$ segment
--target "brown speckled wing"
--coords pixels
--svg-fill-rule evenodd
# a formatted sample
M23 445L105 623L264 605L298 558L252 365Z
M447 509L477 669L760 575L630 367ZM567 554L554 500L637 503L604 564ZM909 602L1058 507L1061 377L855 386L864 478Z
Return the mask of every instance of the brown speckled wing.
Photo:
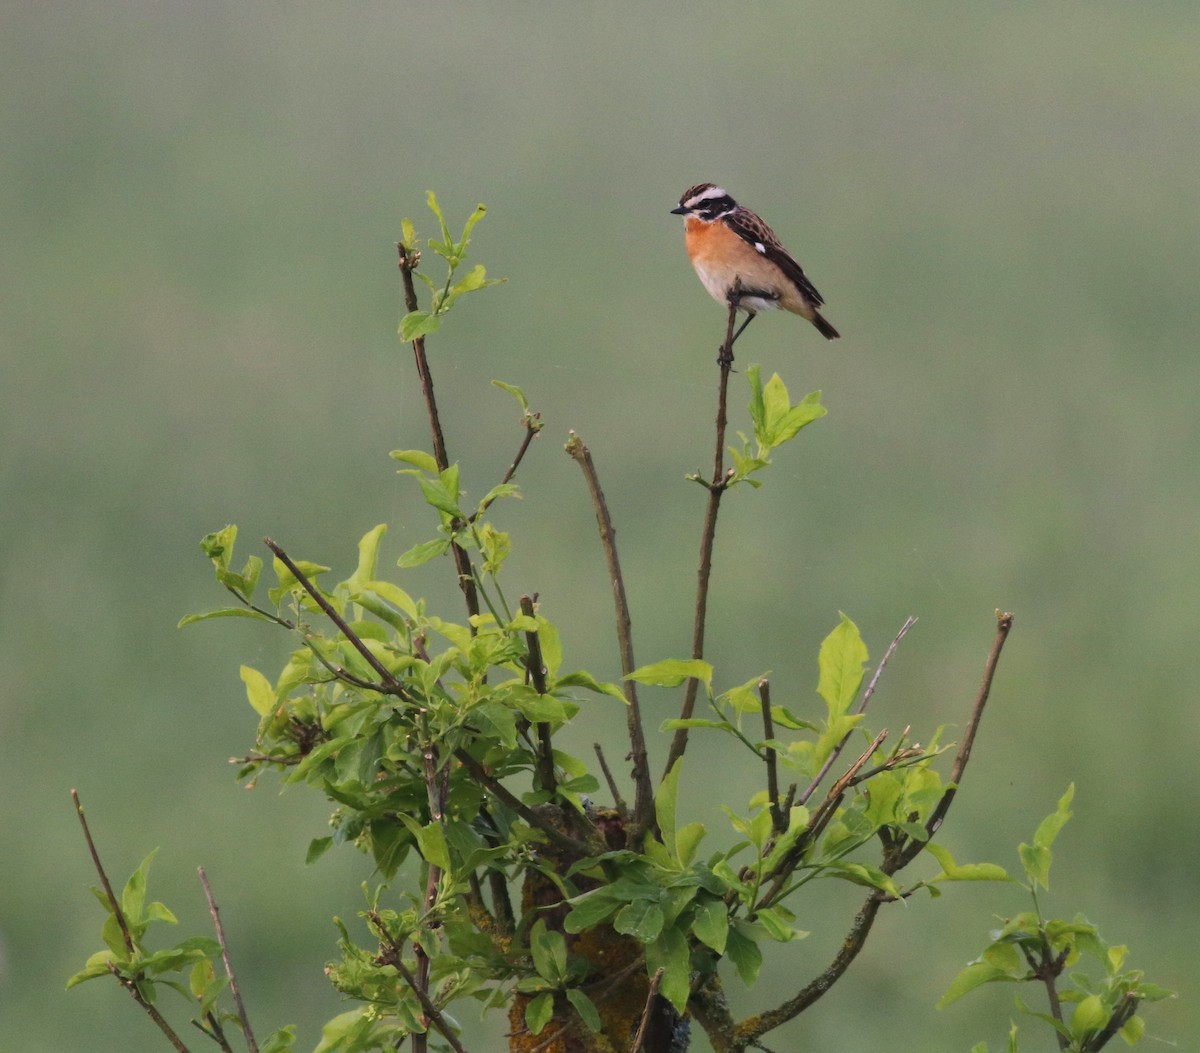
M816 308L825 302L816 288L804 273L803 269L784 248L778 238L767 224L751 210L739 206L724 220L737 235L757 249L758 243L763 246L762 255L777 265L811 303Z

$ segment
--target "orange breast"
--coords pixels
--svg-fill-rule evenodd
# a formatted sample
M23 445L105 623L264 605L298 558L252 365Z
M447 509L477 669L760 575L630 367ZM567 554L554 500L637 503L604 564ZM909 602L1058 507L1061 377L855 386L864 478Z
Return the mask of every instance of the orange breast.
M780 307L796 313L806 314L811 310L798 295L793 283L771 262L721 222L706 222L688 216L685 226L685 245L696 272L707 290L714 299L724 304L735 281L740 277L743 289L761 291L769 296L745 301L743 306L754 311Z

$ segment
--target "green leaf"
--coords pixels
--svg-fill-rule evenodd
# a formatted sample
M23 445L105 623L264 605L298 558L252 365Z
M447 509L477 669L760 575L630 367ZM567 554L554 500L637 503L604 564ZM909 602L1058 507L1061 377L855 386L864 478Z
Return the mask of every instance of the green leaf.
M1010 880L1005 870L999 865L984 863L957 865L948 849L941 845L931 842L926 845L926 849L942 867L943 873L932 879L936 881L942 880L963 881L1001 881Z
M681 1013L685 1012L690 990L690 954L687 940L676 928L663 930L658 939L646 945L647 969L653 974L660 966L664 970L659 992Z
M868 659L868 652L854 623L843 612L839 625L824 639L819 652L819 677L818 692L828 705L831 717L845 715L856 697L863 678L863 668Z
M320 837L311 840L307 851L305 860L306 864L312 864L327 852L333 843L333 837Z
M531 930L530 939L530 947L536 971L544 979L554 984L560 984L565 980L567 972L567 951L565 939L562 934L547 928L544 919L538 919Z
M407 592L391 582L376 580L367 582L363 586L365 591L371 592L398 609L410 618L415 619L418 615L418 606Z
M416 840L418 848L422 856L427 862L444 870L450 870L451 863L443 829L437 821L422 827L414 817L400 812L398 816Z
M1126 1044L1132 1046L1143 1037L1145 1030L1145 1021L1140 1017L1135 1015L1129 1018L1121 1028L1119 1033Z
M1049 849L1030 845L1023 843L1018 846L1018 853L1027 876L1033 884L1049 889L1048 875L1052 859L1052 855Z
M942 1009L956 1001L970 991L989 982L1010 981L1014 979L1002 969L983 961L977 961L970 964L959 973L937 1003L937 1008Z
M1049 849L1063 827L1071 817L1070 805L1073 799L1075 787L1072 782L1060 799L1055 812L1046 817L1039 826L1034 836L1033 843L1039 848Z
M684 867L690 866L695 856L696 849L706 832L705 826L698 821L686 824L676 832L676 847L679 860Z
M692 931L698 940L720 955L724 954L729 930L728 908L721 899L705 899L698 907L692 922Z
M495 386L507 392L517 400L523 413L528 413L529 409L528 403L525 395L522 389L516 386L498 380L494 380L490 382Z
M276 698L274 690L267 678L261 672L243 664L240 668L240 676L246 686L247 697L253 709L261 716L266 716L272 713L276 707Z
M607 887L602 887L571 899L572 909L564 921L564 928L569 933L575 934L594 927L608 919L621 905L621 900L614 898Z
M653 686L674 687L691 678L699 679L707 686L711 687L713 669L710 664L701 660L684 660L669 659L641 667L628 675L626 679Z
M568 1000L576 1010L592 1033L599 1033L603 1027L599 1013L591 999L581 990L577 988L568 988L565 993Z
M147 877L152 862L158 852L157 848L148 854L127 882L121 896L121 909L128 924L132 926L139 924L143 919L143 914Z
M84 969L70 977L66 985L67 990L81 983L93 978L112 975L109 964L119 961L111 950L106 949L93 954L88 958Z
M403 569L412 568L423 564L438 556L442 555L450 548L450 541L447 537L419 544L411 548L401 555L397 562L398 566Z
M286 1053L293 1049L295 1040L295 1025L287 1025L272 1033L263 1044L259 1045L259 1053Z
M402 341L411 342L437 332L441 324L441 319L436 315L428 312L414 311L405 315L400 322L398 333Z
M676 806L682 761L682 757L675 761L671 769L663 779L655 795L655 808L657 823L664 846L673 859L677 859L676 834Z
M726 946L726 955L733 963L744 984L748 987L753 986L762 967L762 952L753 936L746 933L753 933L753 927L740 920L735 920L733 925L728 930Z
M1091 995L1082 999L1075 1007L1071 1020L1071 1032L1076 1039L1080 1039L1092 1032L1098 1031L1106 1025L1110 1015L1099 995Z
M273 619L261 612L247 607L226 607L217 608L185 616L177 624L177 628L182 628L198 622L218 618L237 617L254 619L273 623Z
M687 728L715 729L730 732L736 731L732 722L702 718L672 718L663 721L660 727L660 731L666 731Z
M359 559L355 570L346 583L352 591L360 590L375 577L379 546L387 528L387 524L378 524L361 538L358 545Z
M613 921L613 928L616 932L632 936L644 944L657 938L662 931L665 919L661 908L655 903L647 899L640 899L629 903L619 911Z
M534 1035L539 1035L552 1018L554 997L552 992L544 992L532 998L526 1007L525 1014L525 1020L530 1032Z
M389 456L393 459L410 464L419 470L434 476L438 474L437 462L433 456L425 451L412 449L414 450L395 450L390 452Z
M418 481L427 503L436 509L454 518L465 518L459 506L458 479L458 469L456 464L448 468L435 480L422 475L418 475Z
M620 685L596 680L591 674L583 670L577 670L556 679L553 686L555 688L575 686L608 696L628 705L628 701ZM546 658L545 642L543 642L543 657ZM561 647L558 654L558 660L561 661ZM547 657L547 667L551 663Z

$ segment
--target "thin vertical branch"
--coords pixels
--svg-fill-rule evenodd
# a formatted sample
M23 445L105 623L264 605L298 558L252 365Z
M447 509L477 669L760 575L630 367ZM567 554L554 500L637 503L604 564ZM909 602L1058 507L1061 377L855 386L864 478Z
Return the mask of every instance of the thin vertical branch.
M627 807L614 778L606 759L600 743L596 742L593 746L602 772L604 776L613 800L613 804L623 823L627 816Z
M70 792L92 861L100 879L105 893L123 936L124 944L132 957L135 949L131 934L125 917L106 872L102 865L77 791L73 788Z
M214 897L203 866L199 866L197 871L206 896L218 941L221 948L223 962L246 1042L250 1053L257 1053L258 1048L243 1001L240 990L230 959L227 941L220 918L218 906Z
M721 499L728 486L728 478L724 465L728 383L733 361L734 326L737 312L736 292L739 286L735 283L728 310L726 336L718 358L719 376L713 478L706 485L709 495L701 539L691 657L697 660L703 658L704 651L708 596L717 521ZM673 737L664 772L668 774L686 750L688 739L688 727L678 727ZM694 678L688 681L680 714L681 721L690 719L694 711L700 683Z
M1000 657L1014 620L1013 614L996 610L997 632L987 659L979 690L953 766L949 778L949 784L926 824L926 829L930 838L934 835L944 819L955 797L970 756ZM927 842L913 842L905 850L905 863L916 857Z
M760 697L764 730L764 738L768 741L764 751L766 766L769 804L772 820L772 829L777 836L783 833L787 830L787 821L780 806L776 751L770 743L774 738L774 728L771 710L769 681L765 678L758 683Z
M651 979L646 1000L637 1030L628 1053L643 1053L645 1037L653 1006L656 999L664 972L664 967L659 967Z
M616 533L590 452L580 438L572 432L566 447L567 452L581 467L591 495L611 579L616 610L616 628L623 676L628 678L635 668L632 640L631 618L616 546ZM636 845L653 820L653 789L649 774L647 750L636 684L627 678L623 685L627 701L627 723L636 792L630 843Z
M135 952L135 945L125 917L107 874L101 862L77 791L71 788L70 793L88 848L93 863L105 892L106 897L121 930L125 945L131 957ZM116 962L109 962L108 969L159 1029L178 1053L190 1053L190 1050L154 1005L147 1001L138 986L136 978L122 975Z
M444 472L450 464L436 401L434 386L425 350L424 337L420 336L412 341L413 353L430 424L435 461L440 472ZM479 599L470 555L455 541L451 542L451 552L469 615L473 617L480 613ZM419 264L420 253L400 242L397 246L406 310L410 313L419 309L412 273Z
M550 727L547 722L538 722L536 726L538 746L537 768L542 790L553 794L557 786ZM546 671L544 664L539 635L536 629L525 633L528 650L527 667L532 685L540 696L547 693ZM522 595L519 601L521 613L527 618L535 618L534 600L529 595Z
M908 632L917 621L915 617L909 616L885 653L854 712L858 714L864 713L873 695L884 668ZM818 773L798 799L801 805L805 804L822 782L854 732L853 728L838 743Z

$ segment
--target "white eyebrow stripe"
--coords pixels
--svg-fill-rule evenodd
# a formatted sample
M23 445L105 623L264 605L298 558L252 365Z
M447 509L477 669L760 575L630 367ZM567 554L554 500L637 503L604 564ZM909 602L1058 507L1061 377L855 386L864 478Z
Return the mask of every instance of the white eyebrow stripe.
M706 190L693 196L687 203L690 206L694 206L705 200L713 200L723 198L728 196L725 190L720 187L711 187Z

